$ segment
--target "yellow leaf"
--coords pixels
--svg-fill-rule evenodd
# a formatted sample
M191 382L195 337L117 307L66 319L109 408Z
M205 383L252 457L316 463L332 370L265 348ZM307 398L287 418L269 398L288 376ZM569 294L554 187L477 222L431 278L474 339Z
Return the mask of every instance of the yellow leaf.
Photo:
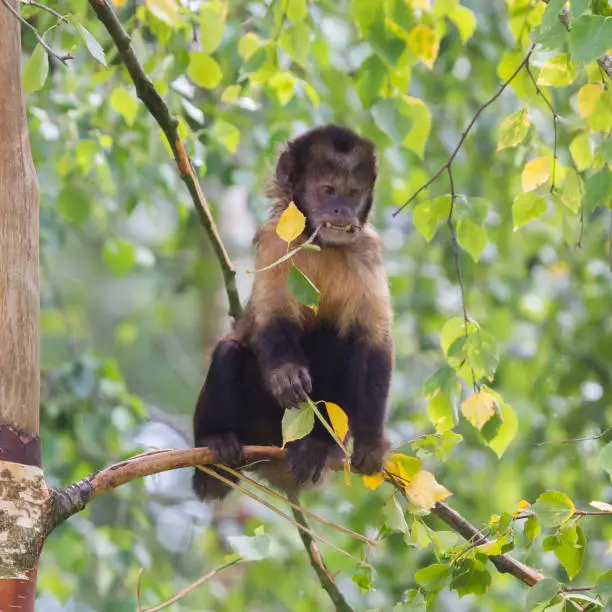
M392 475L400 479L405 484L409 483L414 475L421 469L423 463L420 459L402 454L396 453L390 457L385 466L385 469Z
M120 8L124 6L126 2L126 0L113 0L113 5L118 8Z
M487 542L476 547L479 551L488 556L499 555L502 551L502 546L500 540L493 540L488 542Z
M329 402L324 402L333 430L341 441L344 441L348 432L349 427L348 418L345 412L336 404Z
M475 427L480 431L485 424L492 417L495 412L496 402L495 398L489 393L485 391L479 391L468 398L464 401L461 407L461 411L465 418Z
M179 8L178 3L174 0L146 0L146 8L156 17L171 27L175 24Z
M546 182L550 176L550 166L548 158L544 157L540 157L527 163L521 175L522 187L524 192L532 191Z
M580 89L577 94L577 104L579 113L582 118L589 117L595 110L598 102L603 92L601 86L596 84L587 84Z
M435 31L425 24L420 24L412 29L408 37L408 46L417 56L431 71L439 52L439 38Z
M525 510L531 507L530 503L523 499L518 502L515 510L512 515L515 519L523 510Z
M375 490L384 483L384 476L381 471L381 473L377 473L372 475L362 475L364 485L371 490Z
M436 503L448 497L453 494L437 482L433 474L427 471L419 471L412 479L412 480L405 490L407 496L414 505L419 509L430 510Z
M304 231L305 225L305 216L301 213L292 201L281 215L276 228L276 232L281 239L289 243L300 235Z

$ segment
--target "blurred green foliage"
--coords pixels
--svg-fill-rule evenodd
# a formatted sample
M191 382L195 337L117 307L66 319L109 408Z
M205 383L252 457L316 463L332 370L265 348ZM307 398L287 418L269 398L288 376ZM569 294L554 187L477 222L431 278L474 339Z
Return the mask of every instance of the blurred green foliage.
M486 551L466 547L438 521L389 506L389 484L370 492L356 476L348 488L338 473L324 489L304 496L304 504L327 519L383 540L367 557L375 570L365 571L337 552L321 549L337 583L356 610L508 611L576 609L557 595L561 584L596 585L601 596L611 597L612 520L575 514L593 500L612 501L610 435L578 442L558 442L595 436L612 426L612 275L610 268L612 88L595 60L609 48L612 23L608 2L570 1L568 31L557 17L566 2L458 0L193 0L122 0L114 5L141 62L174 114L237 269L243 300L251 282L250 236L268 210L264 193L280 143L315 123L344 122L377 143L380 163L375 220L383 237L395 311L396 362L388 430L393 443L420 457L452 493L451 504L475 524L486 527L495 543ZM229 324L220 271L160 131L140 102L109 38L84 0L51 4L68 22L28 5L21 8L53 48L76 55L67 67L46 58L30 30L23 30L30 137L41 188L43 377L42 428L45 471L51 486L62 486L140 449L188 445L190 416L213 342ZM271 541L265 559L231 567L173 606L172 610L330 610L292 526L238 494L217 508L198 503L189 490L189 473L176 472L133 483L97 500L53 534L45 546L39 572L39 610L134 611L136 573L143 566L142 603L152 606L226 560L234 536L250 535L262 524ZM396 217L391 215L446 162L476 111L519 66L532 42L538 43L530 65L537 88L524 68L478 120L452 164L454 198L445 172ZM512 576L497 574L486 555L507 552L544 571L548 579L530 591ZM333 531L325 535L356 556L366 555L363 545ZM460 267L469 325L463 320L456 265ZM452 204L455 245L447 222ZM595 590L572 595L595 600ZM460 410L476 385L478 395Z

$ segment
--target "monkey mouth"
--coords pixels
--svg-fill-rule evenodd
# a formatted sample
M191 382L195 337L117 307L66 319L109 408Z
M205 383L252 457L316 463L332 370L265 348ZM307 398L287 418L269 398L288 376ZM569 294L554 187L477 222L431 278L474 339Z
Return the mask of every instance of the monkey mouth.
M336 231L341 232L350 233L354 233L358 228L350 224L337 224L326 221L327 222L323 222L322 227Z

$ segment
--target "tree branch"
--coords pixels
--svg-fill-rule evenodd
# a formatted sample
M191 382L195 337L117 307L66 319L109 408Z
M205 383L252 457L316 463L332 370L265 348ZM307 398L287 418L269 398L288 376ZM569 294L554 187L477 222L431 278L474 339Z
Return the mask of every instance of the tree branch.
M219 234L217 227L200 186L198 178L178 132L178 120L171 115L168 107L139 62L132 47L130 37L124 28L107 0L89 0L90 5L110 35L128 71L139 98L145 105L164 133L172 150L181 178L188 189L202 224L207 232L222 270L229 303L229 314L236 319L240 315L242 310L236 286L235 270Z
M45 50L48 54L54 57L63 63L66 64L68 60L73 60L74 56L71 54L62 54L56 51L45 42L43 35L41 35L35 27L22 17L18 10L14 8L8 0L0 0L9 12L22 24L33 32L38 42Z
M305 530L298 530L302 542L310 560L311 565L317 575L322 587L328 594L334 605L337 612L353 612L353 611L336 585L334 580L327 567L319 551L313 538ZM305 515L299 508L299 500L297 495L288 495L288 499L292 502L292 512L295 519L302 527L309 529L309 525Z
M449 169L468 135L483 111L497 99L525 66L528 63L535 48L535 43L529 49L528 53L508 79L504 81L496 93L483 104L479 108L468 124L455 148L447 160L435 174L425 183L402 205L393 213L394 217L406 207L425 189L429 186L445 171Z
M83 510L89 502L104 493L122 485L143 477L170 470L214 463L213 453L206 447L182 450L160 450L141 454L103 469L60 491L53 491L50 497L45 534L49 535L53 530L71 516ZM430 511L454 531L469 541L475 541L478 545L488 543L487 538L481 535L476 527L447 505L440 502ZM499 573L509 573L530 587L546 577L537 570L526 565L507 554L489 557ZM243 450L246 462L250 463L264 461L282 461L286 455L282 448L267 446L245 446ZM336 461L328 467L341 472L344 468L342 461Z

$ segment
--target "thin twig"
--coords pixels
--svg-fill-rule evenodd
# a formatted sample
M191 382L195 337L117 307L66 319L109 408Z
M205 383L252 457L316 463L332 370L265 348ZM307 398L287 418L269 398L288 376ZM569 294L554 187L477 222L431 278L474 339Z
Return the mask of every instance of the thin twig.
M178 131L178 120L171 115L168 107L139 62L132 46L130 37L115 14L108 0L89 0L90 5L112 38L135 86L138 97L145 105L164 133L172 150L181 178L187 187L201 222L208 234L223 274L229 305L229 313L235 319L240 316L242 309L237 291L235 270L220 236L208 204L203 193L197 176Z
M513 73L500 87L497 92L482 105L477 111L468 124L455 148L447 160L437 172L424 184L401 206L393 213L394 217L412 202L419 194L436 180L453 162L468 135L478 119L481 113L497 99L514 79L529 61L535 48L535 44L530 47L527 54Z
M578 438L560 440L556 441L552 441L542 442L535 445L537 446L543 446L560 444L575 443L593 440L597 440L603 437L612 430L612 427L608 427L602 432L600 434Z
M326 520L301 506L295 506L294 497L285 497L277 493L268 487L261 484L238 471L221 464L218 467L265 493L286 504L298 511L325 525L330 528L350 536L363 542L371 546L378 546L377 542L366 537L354 531Z
M45 42L44 37L40 34L36 28L20 15L19 11L12 6L10 0L0 0L2 3L17 20L33 32L38 42L45 50L48 54L54 57L66 65L66 62L75 58L72 54L62 54L56 51Z
M328 594L334 605L337 612L353 612L353 610L349 605L337 586L332 576L327 568L314 540L303 530L299 530L299 534L312 566L320 582L322 587ZM292 512L296 522L304 528L308 530L309 526L305 515L302 510L301 512L298 495L288 495L288 500L291 502Z
M218 473L212 469L204 465L198 465L197 468L214 478L218 479L229 487L240 490L240 492L254 500L282 518L295 525L299 530L304 531L312 538L317 540L325 544L337 552L341 553L360 565L367 565L357 558L348 552L334 544L325 538L315 533L307 527L301 525L295 521L287 514L277 508L259 496Z
M554 192L556 188L555 180L556 176L556 170L558 155L557 157L558 137L558 123L560 119L554 108L537 83L531 70L529 61L524 65L527 73L535 88L537 93L543 100L553 116L554 138L553 159L553 163L550 193Z
M70 24L70 20L58 12L51 8L41 3L37 2L33 0L19 0L21 4L28 5L35 7L48 13L54 16L58 21L66 24Z
M141 568L137 576L137 608L138 612L157 612L184 598L188 594L202 584L215 576L222 571L239 563L246 562L241 557L228 562L215 569L208 572L170 598L159 604L151 608L143 609L140 602L140 584L143 571Z
M455 206L456 195L451 165L447 165L446 169L448 174L451 194L451 202L447 222L451 236L452 241L454 262L458 282L460 290L465 328L465 335L468 336L469 317L468 317L465 293L460 264L459 259L459 247L456 232L453 223L453 217Z

